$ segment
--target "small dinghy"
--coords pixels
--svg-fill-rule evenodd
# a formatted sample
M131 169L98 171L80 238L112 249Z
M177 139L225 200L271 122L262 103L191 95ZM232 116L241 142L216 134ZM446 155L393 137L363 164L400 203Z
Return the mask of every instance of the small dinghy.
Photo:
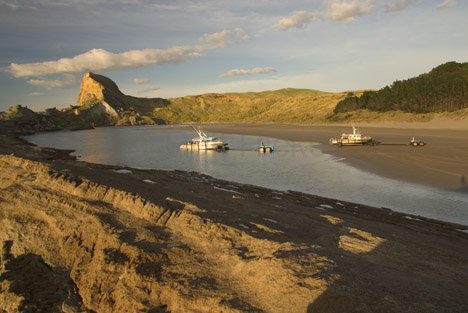
M263 141L258 149L259 152L262 153L270 153L274 151L274 148L271 146L264 145Z

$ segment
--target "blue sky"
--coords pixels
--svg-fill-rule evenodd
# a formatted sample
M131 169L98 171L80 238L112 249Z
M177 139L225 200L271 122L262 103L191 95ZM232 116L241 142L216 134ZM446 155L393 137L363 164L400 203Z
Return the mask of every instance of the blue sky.
M398 79L410 78L448 61L468 62L468 1L454 0L332 0L300 1L264 0L165 0L62 0L0 0L0 112L15 104L26 105L34 110L75 104L82 75L88 70L111 77L124 93L140 97L173 97L211 92L258 91L291 87L335 91L373 88L378 89Z

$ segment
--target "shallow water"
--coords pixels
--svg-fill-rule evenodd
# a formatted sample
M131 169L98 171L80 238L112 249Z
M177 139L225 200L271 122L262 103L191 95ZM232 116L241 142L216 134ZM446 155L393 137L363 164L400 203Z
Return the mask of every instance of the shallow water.
M468 225L468 195L413 184L394 180L363 171L350 166L330 155L322 153L317 144L292 142L276 139L243 135L209 134L219 137L229 144L231 150L225 152L205 151L180 151L179 146L195 136L192 129L183 130L165 126L142 126L140 127L113 127L71 132L61 132L41 133L26 137L28 141L41 146L76 150L75 154L82 160L95 163L129 166L139 168L197 171L217 178L282 190L292 190L379 207L391 208L397 211ZM270 154L260 154L256 150L262 140L267 144L275 146L275 152Z

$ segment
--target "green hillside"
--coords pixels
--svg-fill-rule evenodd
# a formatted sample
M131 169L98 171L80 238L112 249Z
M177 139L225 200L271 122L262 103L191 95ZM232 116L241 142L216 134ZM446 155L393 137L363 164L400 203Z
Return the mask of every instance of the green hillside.
M368 91L363 93L360 97L356 96L351 96L339 102L334 111L336 113L340 113L363 109L367 110L380 112L391 111L399 111L415 113L442 112L461 110L468 107L468 63L449 62L435 68L428 73L407 80L399 81L395 81L391 86L387 86L377 91Z
M208 94L170 99L170 103L167 107L156 108L153 112L152 116L155 120L164 122L169 124L198 122L279 122L304 123L323 122L327 115L331 114L337 103L346 97L347 93L330 93L313 90L297 89L283 89L274 91L216 94Z

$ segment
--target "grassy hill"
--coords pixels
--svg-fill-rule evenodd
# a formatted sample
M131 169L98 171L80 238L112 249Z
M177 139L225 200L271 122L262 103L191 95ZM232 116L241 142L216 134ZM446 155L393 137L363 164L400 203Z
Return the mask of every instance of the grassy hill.
M325 122L327 116L333 113L336 104L347 96L347 92L339 93L330 93L313 90L299 89L282 89L273 91L238 93L214 94L208 94L169 99L170 103L168 106L154 109L152 116L155 119L170 124L182 123L217 122L275 122L304 123Z

